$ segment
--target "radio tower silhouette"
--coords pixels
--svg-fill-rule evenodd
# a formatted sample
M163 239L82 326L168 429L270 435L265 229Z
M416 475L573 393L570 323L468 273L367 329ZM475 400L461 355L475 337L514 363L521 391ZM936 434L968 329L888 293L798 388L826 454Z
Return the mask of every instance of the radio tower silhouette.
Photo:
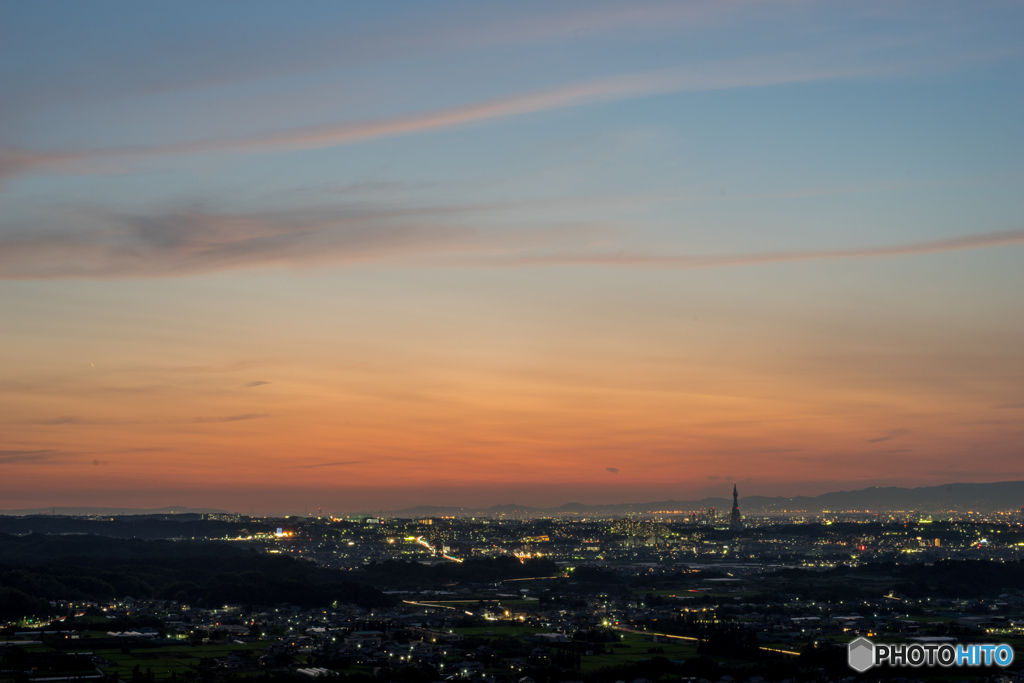
M734 483L733 500L733 504L731 512L731 516L729 526L730 530L740 530L743 528L743 524L738 504L738 492L735 484Z

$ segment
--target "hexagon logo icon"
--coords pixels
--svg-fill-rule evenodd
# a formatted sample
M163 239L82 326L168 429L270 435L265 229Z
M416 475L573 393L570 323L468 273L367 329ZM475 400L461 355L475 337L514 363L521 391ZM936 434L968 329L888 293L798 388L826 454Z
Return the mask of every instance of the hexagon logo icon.
M874 663L874 644L869 640L863 637L859 637L848 644L848 662L849 666L858 672L863 672L872 667Z

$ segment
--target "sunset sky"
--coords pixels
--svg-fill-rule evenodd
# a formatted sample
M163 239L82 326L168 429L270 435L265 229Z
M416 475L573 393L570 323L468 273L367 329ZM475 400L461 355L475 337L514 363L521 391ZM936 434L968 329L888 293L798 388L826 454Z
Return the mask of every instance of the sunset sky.
M795 495L865 487L1024 479L1024 8L1021 2L709 1L695 2L234 3L0 2L0 509L52 506L204 506L256 513L396 509L410 506L635 502L732 494Z

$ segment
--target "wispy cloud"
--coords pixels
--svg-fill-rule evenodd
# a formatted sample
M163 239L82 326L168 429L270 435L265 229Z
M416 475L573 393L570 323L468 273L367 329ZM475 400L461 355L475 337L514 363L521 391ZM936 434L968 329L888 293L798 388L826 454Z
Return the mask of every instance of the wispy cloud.
M865 439L866 443L877 443L889 441L902 436L909 434L910 430L902 428L898 428L891 431L885 435L880 437L869 439ZM896 452L895 450L890 452Z
M253 388L261 386L271 384L267 381L253 381L243 385L243 388Z
M263 418L268 416L265 414L240 414L240 415L209 417L198 417L189 422L198 424L217 423L226 423L250 420Z
M467 229L424 222L387 222L387 216L351 216L340 210L337 217L311 216L307 213L293 214L219 215L181 209L163 214L98 217L109 227L88 232L10 237L0 241L0 278L69 278L167 277L266 266L303 267L383 260L405 252L425 253L438 250L467 234ZM217 372L208 368L192 368L189 372Z
M475 227L479 221L464 217L470 214L521 207L524 203L504 202L398 207L354 202L310 209L242 214L218 214L198 210L191 205L154 213L128 215L92 210L72 212L66 224L76 224L76 229L44 233L29 229L0 231L0 279L99 278L144 278L184 276L249 268L281 267L304 268L479 253L495 253L579 243L582 236L589 243L597 232L592 225L572 225L556 227L491 229ZM254 366L252 362L177 368L179 372L200 373L233 372Z
M368 206L342 206L292 212L237 214L216 214L185 208L146 215L84 213L81 218L98 226L88 231L0 236L0 279L99 279L176 277L244 269L275 267L304 268L409 261L436 267L545 267L584 266L683 270L734 267L807 260L893 257L997 247L1024 242L1024 229L984 233L900 244L843 249L754 252L713 255L659 254L594 247L596 238L614 230L610 226L591 224L542 229L498 229L460 217L464 214L515 207L506 203L374 209ZM265 364L254 360L215 366L190 366L175 369L184 373L231 373Z
M56 451L48 449L41 449L37 450L0 450L0 465L7 464L27 463L38 464L44 461L50 460L60 455L60 453Z
M92 158L93 154L84 152L70 153L51 153L0 147L0 179L27 174L41 168L54 168L69 163Z
M341 466L345 466L364 463L366 461L335 461L331 462L295 466L291 469L306 469Z
M264 359L245 359L247 360L237 361L215 365L202 365L176 366L169 368L162 368L162 370L173 373L206 374L232 373L264 366L275 361ZM171 242L177 241L173 235L169 236ZM98 238L102 238L102 236L94 236Z
M108 456L114 454L124 454L150 452L166 452L167 448L128 448L126 449L104 449L100 451L66 451L50 449L20 450L0 450L0 465L25 463L35 465L72 465L77 464L108 465L111 461L99 456Z
M33 424L52 426L72 424L82 424L83 420L73 416L61 416L53 418L43 419L31 422Z
M607 467L606 470L607 471L613 474L617 474L621 471L617 468L613 467Z
M725 60L612 76L406 116L302 127L271 133L234 138L221 138L162 145L86 150L43 152L12 148L0 149L0 177L17 175L44 169L50 172L66 169L84 173L81 162L109 162L113 160L139 160L155 156L218 152L284 151L330 147L389 137L422 133L510 117L590 104L604 103L661 94L778 85L802 82L842 79L887 73L898 73L916 65L881 62L849 65L857 60L841 58L831 65L795 52Z
M418 31L418 35L403 36L403 42L435 44L449 50L483 46L488 47L503 43L533 43L552 40L577 39L615 31L620 37L624 29L634 28L643 29L638 38L648 37L650 29L689 27L695 29L706 27L711 22L734 16L743 17L750 15L752 9L768 5L781 6L787 2L768 3L761 0L724 0L717 2L678 3L614 3L608 7L593 3L580 8L564 9L557 5L549 5L546 13L515 16L502 16L499 21L475 22L468 25L428 32Z
M21 112L42 105L79 100L107 100L149 94L215 88L303 73L321 73L341 68L404 59L420 61L434 55L482 48L583 38L615 32L621 41L623 29L635 28L634 41L649 40L650 29L685 28L696 30L728 17L753 18L752 7L785 6L789 0L773 3L762 0L722 0L718 2L598 4L575 8L546 7L541 13L510 4L498 11L481 5L475 13L451 7L448 16L433 7L426 15L390 13L385 25L350 23L347 33L339 33L339 24L331 22L296 33L275 33L275 50L267 51L266 34L237 31L228 42L218 33L197 28L184 51L179 40L159 41L143 52L134 49L130 60L120 50L106 55L93 49L80 59L62 62L0 104L0 112Z
M1003 246L1024 242L1024 229L969 235L895 245L847 249L761 252L714 256L657 255L623 251L615 252L578 252L549 254L517 254L495 257L490 261L493 265L524 266L593 265L679 269L721 268L806 260L905 256Z

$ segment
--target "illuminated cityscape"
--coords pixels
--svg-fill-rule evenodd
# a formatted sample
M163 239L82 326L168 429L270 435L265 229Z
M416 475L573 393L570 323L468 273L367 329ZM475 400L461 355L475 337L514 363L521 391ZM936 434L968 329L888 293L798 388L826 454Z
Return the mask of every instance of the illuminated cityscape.
M0 554L32 568L33 574L3 568L5 662L30 661L41 671L28 679L229 680L238 676L372 679L416 676L465 681L594 680L626 675L654 680L793 679L813 671L817 680L851 681L841 645L858 636L909 642L977 642L994 636L1014 645L1024 639L1024 518L1018 510L868 513L861 510L747 514L741 520L736 486L731 518L718 522L711 511L659 510L615 516L522 509L417 518L375 514L260 517L224 512L133 515L34 515L0 516Z

